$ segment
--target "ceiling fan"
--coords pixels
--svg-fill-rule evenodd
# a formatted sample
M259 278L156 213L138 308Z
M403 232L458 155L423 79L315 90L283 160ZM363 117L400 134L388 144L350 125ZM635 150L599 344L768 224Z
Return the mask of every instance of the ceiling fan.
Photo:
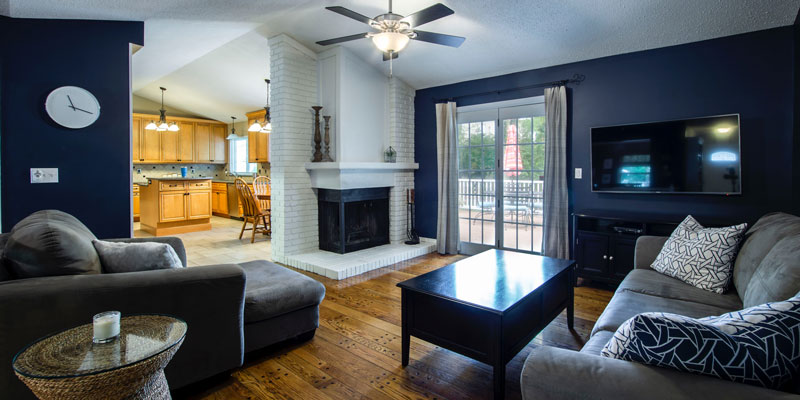
M325 7L326 9L366 24L374 30L371 31L317 42L317 44L325 46L365 38L370 38L375 46L383 52L383 61L397 58L400 51L404 49L411 39L447 46L458 47L465 41L464 37L455 36L418 30L417 27L441 18L454 14L453 10L442 4L438 3L408 16L400 15L392 12L392 0L389 0L389 12L373 18L369 18L361 14L340 6Z

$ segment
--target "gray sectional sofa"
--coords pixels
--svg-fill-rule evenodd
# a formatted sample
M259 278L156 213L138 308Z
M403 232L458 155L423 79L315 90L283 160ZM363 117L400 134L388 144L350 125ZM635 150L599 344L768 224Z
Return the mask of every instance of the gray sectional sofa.
M666 241L666 237L642 236L636 243L634 270L628 274L597 321L589 339L580 352L550 347L539 347L533 350L525 362L521 378L523 399L712 399L800 399L800 381L797 377L783 391L779 391L663 368L603 357L599 353L622 323L637 314L644 312L667 312L693 317L701 317L717 315L769 302L788 299L800 291L800 218L782 212L763 216L747 233L734 265L733 287L725 294L717 294L697 288L652 270L650 266Z
M314 279L264 260L243 263L123 273L104 273L97 271L91 273L18 279L8 274L5 254L0 265L0 398L15 399L33 398L32 394L14 375L11 365L15 353L34 340L55 332L91 322L92 314L109 310L118 310L123 314L156 313L176 316L188 322L187 336L180 349L165 370L170 387L174 389L242 366L244 353L297 337L303 339L311 338L318 326L319 305L325 294L325 287ZM57 244L52 240L34 243L24 243L21 248L30 247L31 260L40 260L39 265L47 263L48 255L41 247L55 250L57 258L79 259L86 250L85 242L93 239L94 235L74 217L57 211L49 210L36 213L26 219L33 219L34 225L43 227L42 236L59 238ZM169 244L177 253L183 265L187 265L186 253L181 239L168 238L116 239L125 242L153 241ZM7 250L6 243L13 233L0 234L0 252ZM67 235L51 235L62 228L71 232ZM18 252L21 243L14 243Z

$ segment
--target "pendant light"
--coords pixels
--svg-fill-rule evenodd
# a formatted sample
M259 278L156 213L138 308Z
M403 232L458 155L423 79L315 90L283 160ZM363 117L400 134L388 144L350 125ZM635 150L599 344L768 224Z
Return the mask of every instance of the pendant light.
M231 130L230 134L225 138L228 140L234 140L239 138L240 137L236 134L235 125L235 121L236 117L235 116L231 116L232 122L231 126Z
M155 130L160 132L167 131L173 131L171 132L179 131L180 129L179 125L173 122L167 123L166 118L166 111L164 107L164 93L167 89L163 87L160 87L161 93L161 101L160 118L158 122L151 120L149 124L145 126L145 130Z
M269 100L269 87L270 81L269 79L265 79L267 86L267 103L264 108L265 110L265 118L263 123L260 123L257 119L248 129L249 132L253 132L270 133L272 129L271 122Z

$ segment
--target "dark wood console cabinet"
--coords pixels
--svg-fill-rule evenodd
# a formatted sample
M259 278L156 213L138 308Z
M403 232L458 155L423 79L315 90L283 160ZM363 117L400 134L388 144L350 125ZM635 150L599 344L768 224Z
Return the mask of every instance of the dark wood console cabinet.
M594 280L616 285L633 269L635 243L638 237L644 235L669 236L680 221L673 218L660 219L636 214L614 214L604 211L587 211L573 213L573 234L574 256L577 263L577 276L586 279Z

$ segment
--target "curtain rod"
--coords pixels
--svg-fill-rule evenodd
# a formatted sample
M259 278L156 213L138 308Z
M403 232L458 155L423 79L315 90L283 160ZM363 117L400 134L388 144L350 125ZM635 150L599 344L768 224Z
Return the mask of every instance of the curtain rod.
M529 85L513 88L492 91L480 92L445 98L433 99L434 103L438 103L451 101L455 101L455 99L493 94L497 95L510 92L519 91L535 88L559 86L572 83L578 85L585 80L585 75L575 73L571 79L567 79L542 83Z

